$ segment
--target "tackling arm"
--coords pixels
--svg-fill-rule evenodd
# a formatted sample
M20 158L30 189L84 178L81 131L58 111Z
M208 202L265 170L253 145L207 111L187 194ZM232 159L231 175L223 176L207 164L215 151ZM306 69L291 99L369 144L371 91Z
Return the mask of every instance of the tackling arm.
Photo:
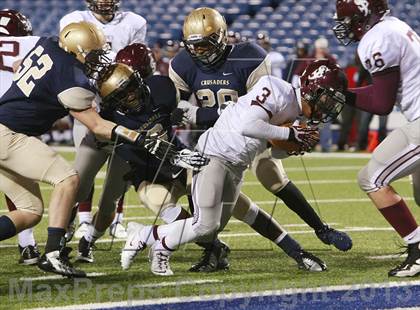
M372 85L357 88L349 89L348 100L346 100L349 104L364 111L379 115L386 115L391 112L396 101L400 78L400 67L392 67L372 75Z

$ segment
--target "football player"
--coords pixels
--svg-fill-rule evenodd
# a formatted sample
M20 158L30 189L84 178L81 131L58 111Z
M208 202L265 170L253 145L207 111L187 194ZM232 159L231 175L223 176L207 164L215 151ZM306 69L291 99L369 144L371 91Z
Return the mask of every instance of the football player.
M40 221L43 213L43 203L38 182L44 182L54 186L50 201L48 236L44 255L38 260L38 267L43 270L71 277L85 277L85 273L72 267L68 260L69 248L64 247L65 228L68 224L79 181L78 173L60 155L35 137L48 131L54 122L69 113L84 124L97 135L103 138L114 140L119 137L131 143L143 143L139 133L101 118L91 106L95 95L95 90L91 85L88 78L100 64L98 59L105 53L106 42L102 31L92 24L87 22L68 24L60 33L60 37L41 37L31 51L25 56L13 78L13 83L0 100L0 191L5 192L18 209L0 217L0 241L8 239L23 230L34 226Z
M271 74L271 67L266 53L261 47L249 42L232 45L226 43L227 26L224 17L214 9L208 8L199 8L192 11L185 19L183 30L185 48L171 61L169 75L181 93L181 101L179 106L184 112L183 118L188 122L202 128L206 128L213 125L228 102L236 102L239 96L245 95L247 91L251 90L260 77ZM349 250L353 244L347 234L333 229L324 223L309 204L300 191L288 178L283 168L280 160L274 160L268 150L257 156L251 167L253 172L265 188L284 201L286 205L300 216L308 225L314 229L318 238L326 244L332 244L337 248L344 251ZM257 206L241 192L238 201L238 206L235 211L246 214L250 224L259 233L264 235L268 226L272 232L277 229L270 226L272 222L269 215L263 212L258 212ZM209 256L204 255L202 261L192 267L191 271L198 271L205 266ZM199 105L195 106L187 102L191 95L195 97ZM206 248L214 246L209 243Z
M281 140L296 142L302 151L310 151L319 140L314 128L298 126L282 127L278 125L293 122L302 114L313 122L324 122L335 118L343 108L345 97L343 93L347 87L347 81L345 75L339 67L326 61L317 61L309 66L301 78L302 89L295 89L287 82L272 76L263 76L256 83L251 91L238 99L236 103L227 106L212 128L208 129L199 139L197 149L211 159L209 164L193 176L192 191L194 207L194 217L159 226L145 226L138 224L130 232L121 255L122 268L128 268L132 263L136 255L147 246L151 246L149 257L151 262L152 271L159 266L162 275L173 275L169 265L169 257L181 245L205 237L210 237L217 231L222 231L236 207L244 172L255 157L266 149L268 140ZM315 268L323 268L317 264Z
M128 45L135 43L145 43L146 32L147 28L145 19L141 16L132 12L119 11L121 0L86 0L88 10L82 11L75 11L68 14L61 18L60 23L60 30L70 23L81 21L87 21L92 23L103 30L107 41L111 47L112 53L115 57L116 53ZM76 238L81 238L88 228L92 220L91 210L92 206L93 187L90 195L88 194L83 201L78 204L79 210L79 226L76 232ZM121 224L123 220L123 198L118 203L117 211L113 223L110 228L110 234L115 237L120 238L126 238L126 232L124 226ZM74 121L73 133L76 149L80 146L81 141L87 132L86 127L81 125L77 120ZM68 234L67 239L71 239L72 234Z
M408 255L403 263L389 271L388 276L407 277L420 275L420 229L415 219L403 199L391 185L392 182L408 175L413 175L414 194L418 197L420 190L420 38L409 25L395 17L390 16L390 11L386 0L336 0L336 25L333 29L337 38L342 44L347 45L353 42L358 42L358 55L363 65L370 73L372 77L372 84L365 87L351 89L354 98L353 105L360 109L374 114L385 115L391 113L395 104L399 108L407 119L408 123L390 133L373 152L372 157L366 166L359 172L358 181L361 189L365 191L375 206L384 217L403 239L407 246Z
M17 64L35 45L40 38L36 36L32 36L32 26L28 18L22 14L14 10L0 10L0 45L2 49L0 57L0 98L5 93L12 83L13 79L13 73L16 68ZM21 231L18 235L18 250L20 255L19 264L30 265L36 264L40 255L37 247L32 228ZM9 211L13 211L17 208L6 195L6 201Z

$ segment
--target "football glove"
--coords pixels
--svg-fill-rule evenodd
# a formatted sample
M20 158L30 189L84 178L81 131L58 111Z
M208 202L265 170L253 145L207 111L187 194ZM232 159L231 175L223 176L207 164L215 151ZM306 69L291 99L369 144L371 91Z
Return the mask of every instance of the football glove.
M175 154L170 160L172 164L186 169L190 169L194 171L200 171L204 166L208 164L209 160L210 159L206 157L200 153L196 151L192 151L188 149L183 149Z
M319 141L319 132L317 128L305 127L295 125L289 127L290 130L288 140L289 141L297 143L300 147L299 153L306 152L310 152L315 146ZM299 155L297 154L289 154L292 155Z
M181 100L178 104L178 108L182 110L183 112L182 118L182 122L184 125L189 124L196 124L197 116L197 111L199 107L193 105L189 102L185 100Z

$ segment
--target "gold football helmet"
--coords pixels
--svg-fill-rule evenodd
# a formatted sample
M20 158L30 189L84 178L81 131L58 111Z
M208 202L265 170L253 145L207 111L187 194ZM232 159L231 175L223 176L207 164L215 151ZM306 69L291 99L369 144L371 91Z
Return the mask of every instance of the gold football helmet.
M111 65L102 72L98 82L98 87L99 93L102 99L101 108L108 110L118 110L123 113L134 112L140 112L144 106L148 103L149 94L149 90L141 78L139 73L135 71L127 65L119 63L116 63Z
M223 57L227 44L227 25L225 19L217 10L206 7L194 9L186 18L183 27L183 41L187 50L192 57L203 65L209 67L216 65Z
M110 63L110 59L106 55L109 50L109 48L102 30L98 28L93 24L88 22L83 21L76 23L72 23L63 28L59 36L59 46L67 52L74 55L79 61L85 65L87 75L92 78L96 76L94 75Z

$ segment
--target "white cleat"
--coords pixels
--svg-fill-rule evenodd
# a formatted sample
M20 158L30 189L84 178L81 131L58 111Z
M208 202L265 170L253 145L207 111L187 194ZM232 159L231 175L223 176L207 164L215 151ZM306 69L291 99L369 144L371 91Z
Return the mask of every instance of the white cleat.
M160 244L160 241L156 241L152 246L149 251L149 260L151 264L151 270L153 274L161 276L171 276L174 274L170 267L169 262L170 257L172 253L171 251L165 250L164 250Z
M80 239L89 231L91 224L87 222L82 222L79 226L74 235L77 239Z
M145 226L134 222L130 222L127 226L127 240L123 249L121 253L121 266L123 270L129 269L135 258L137 254L146 248L146 243L141 240L140 233Z
M119 239L126 239L127 237L127 232L125 228L121 223L117 222L117 223L111 225L109 229L110 236Z

